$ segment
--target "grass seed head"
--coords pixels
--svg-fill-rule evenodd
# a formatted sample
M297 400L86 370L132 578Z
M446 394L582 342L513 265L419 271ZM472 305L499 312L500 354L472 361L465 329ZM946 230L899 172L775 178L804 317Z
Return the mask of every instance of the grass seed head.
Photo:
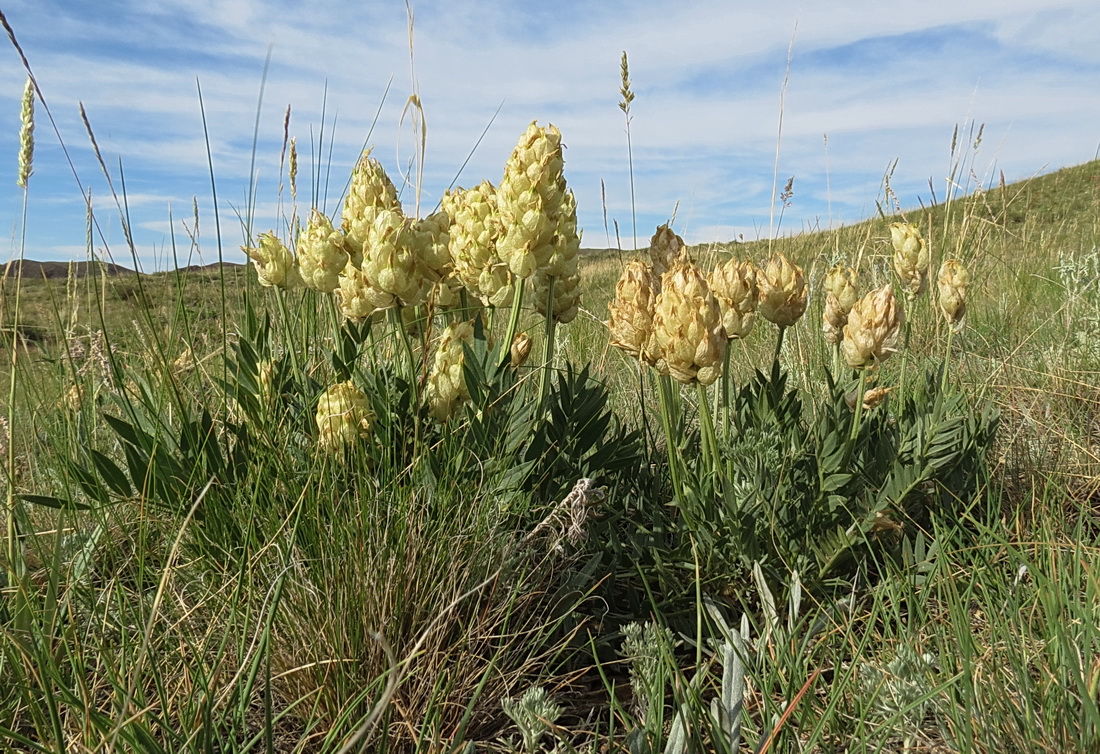
M903 311L894 294L892 285L886 285L869 293L856 303L850 313L843 331L842 352L849 365L856 369L873 368L895 352L900 329L904 321Z
M20 187L26 188L28 180L33 172L33 156L34 140L33 136L34 126L34 105L35 91L32 79L28 76L22 98L21 113L20 147L18 161L18 173L17 182Z
M952 259L944 260L939 272L937 282L940 309L946 320L956 327L960 326L965 315L967 292L971 279L970 273L959 261Z
M891 239L895 252L893 258L894 268L909 297L914 298L922 293L927 285L927 273L930 262L928 247L917 225L910 223L895 222L890 225Z
M346 250L344 234L334 228L328 217L314 207L305 230L299 237L296 249L300 274L305 286L326 293L332 293L339 285L339 276L349 261L349 255Z
M750 261L740 262L733 257L713 269L708 277L709 286L717 301L721 311L723 328L728 339L738 339L747 337L755 322L758 300L757 281L757 269Z
M791 327L805 312L808 299L808 290L802 268L798 265L790 262L785 255L781 254L776 258L772 258L761 271L757 278L759 293L759 302L758 311L764 318L782 328Z

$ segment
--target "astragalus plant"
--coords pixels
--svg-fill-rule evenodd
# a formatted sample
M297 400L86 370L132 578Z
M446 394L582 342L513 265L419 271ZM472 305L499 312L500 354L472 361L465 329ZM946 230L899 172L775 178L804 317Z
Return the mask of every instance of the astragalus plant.
M772 588L780 591L795 571L803 587L819 597L852 577L878 570L884 559L900 557L922 539L931 514L951 516L978 492L997 420L991 411L973 408L960 392L952 390L946 366L900 395L891 357L902 351L906 314L890 283L861 294L858 287L862 277L855 269L838 265L827 275L823 318L825 339L842 359L805 367L824 390L793 390L781 365L785 332L800 325L810 294L802 268L781 255L759 264L722 259L708 275L683 251L659 281L649 263L637 258L626 265L609 308L609 342L650 368L659 395L672 508L662 522L687 571L676 575L675 558L659 557L655 573L666 573L668 596L675 597L674 584L697 569L706 589L744 599L751 569L759 567ZM725 344L748 336L754 314L776 325L774 359L745 384L732 386ZM928 260L926 244L914 227L894 226L897 272L911 300L923 290ZM958 312L965 297L964 276L957 263L945 263L940 299L947 311ZM713 397L706 388L721 379L722 390ZM922 318L917 327L935 326ZM694 389L681 395L680 384Z
M297 751L431 748L443 741L490 740L502 732L501 700L573 666L581 624L574 612L599 579L576 562L601 499L642 465L637 435L622 428L608 407L607 391L581 367L554 370L554 331L576 317L580 299L576 205L565 182L560 132L532 124L519 140L497 192L488 181L448 193L441 210L421 218L407 215L382 164L367 150L356 163L340 218L315 207L284 231L253 233L244 249L252 265L240 320L216 360L162 358L154 334L143 358L111 360L109 389L79 419L85 442L60 445L41 486L23 496L68 540L41 539L57 573L72 573L74 581L29 587L21 619L40 640L4 644L2 703L20 709L14 740L55 749L104 747L145 751L244 750L290 745ZM56 673L49 682L31 678L36 664ZM22 531L5 538L17 556ZM56 649L69 655L61 666L49 658Z

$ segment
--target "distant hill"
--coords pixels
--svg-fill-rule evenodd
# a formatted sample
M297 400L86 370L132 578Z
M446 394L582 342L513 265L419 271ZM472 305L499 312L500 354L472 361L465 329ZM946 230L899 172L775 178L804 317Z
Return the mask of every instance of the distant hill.
M0 277L16 277L22 268L23 279L45 279L49 280L86 277L92 274L103 274L109 277L114 277L134 274L133 270L117 264L95 261L55 262L51 261L44 262L29 260L12 260L4 265ZM180 268L179 272L195 272L216 270L219 266L218 262L205 265L192 265ZM227 262L222 264L228 268L240 268L241 264Z

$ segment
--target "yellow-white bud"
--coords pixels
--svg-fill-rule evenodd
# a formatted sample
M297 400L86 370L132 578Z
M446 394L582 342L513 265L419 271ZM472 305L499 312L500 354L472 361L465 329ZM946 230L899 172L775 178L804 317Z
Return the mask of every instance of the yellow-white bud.
M322 394L318 402L316 417L318 429L318 448L323 451L332 452L354 443L368 435L374 416L367 398L350 380L333 386Z
M662 277L661 290L656 299L651 342L646 350L657 356L658 368L669 373L676 380L683 383L698 382L705 385L713 383L720 374L728 340L723 329L720 309L702 273L687 257L682 255Z
M892 285L886 285L866 295L856 303L850 313L843 331L842 352L848 364L855 369L873 368L895 352L901 326L904 322L904 313L894 294Z
M944 262L938 274L939 305L942 313L947 321L956 327L960 326L965 315L966 309L967 290L971 281L971 276L967 269L957 260L949 259Z
M758 311L766 319L782 328L790 327L805 313L808 297L808 291L802 268L796 264L791 263L782 253L778 258L772 258L757 276L759 295Z
M297 259L302 280L307 287L326 293L333 292L338 286L340 273L348 263L349 255L345 249L343 234L334 228L329 218L314 207L305 230L299 237L297 244Z
M895 251L893 261L895 270L908 297L914 298L924 291L927 285L927 275L930 259L926 241L915 224L896 222L890 225L891 239Z
M296 261L283 242L271 232L261 234L258 240L260 244L256 247L241 247L250 259L256 269L259 281L264 287L278 287L284 289L291 289L302 286L302 282Z

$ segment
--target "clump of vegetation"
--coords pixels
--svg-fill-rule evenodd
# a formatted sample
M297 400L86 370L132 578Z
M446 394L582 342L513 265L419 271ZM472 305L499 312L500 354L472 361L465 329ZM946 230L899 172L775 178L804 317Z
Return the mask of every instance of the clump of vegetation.
M1100 740L1095 484L1095 392L1085 336L1095 311L1095 223L1050 207L1051 196L1093 197L1100 163L830 232L725 249L689 247L665 224L638 259L582 254L558 129L533 123L520 137L499 181L450 190L434 214L407 216L390 176L368 150L357 161L340 213L293 208L281 232L248 230L250 267L112 277L100 266L84 279L28 280L25 259L4 277L0 329L10 365L1 435L6 485L0 602L0 739L17 750L230 751L734 751L1091 750ZM20 182L30 197L34 87L27 86ZM629 122L633 94L624 53L621 107ZM296 147L290 143L290 192L296 199Z

